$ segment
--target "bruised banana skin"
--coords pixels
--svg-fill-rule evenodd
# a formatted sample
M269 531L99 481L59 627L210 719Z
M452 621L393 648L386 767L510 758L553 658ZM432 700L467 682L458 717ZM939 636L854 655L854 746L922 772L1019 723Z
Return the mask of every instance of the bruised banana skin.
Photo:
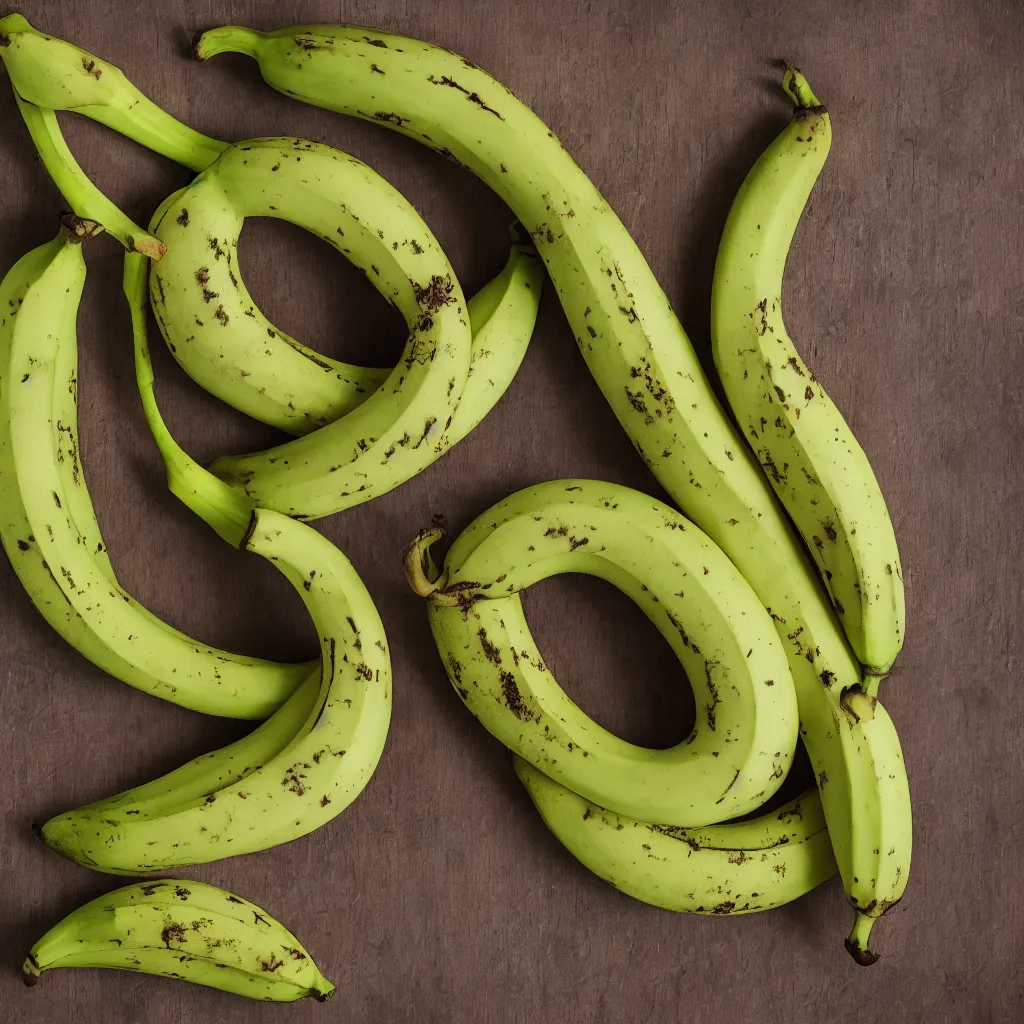
M209 884L188 880L171 879L130 885L97 898L73 911L38 940L22 965L25 984L36 985L43 971L66 967L116 968L184 980L259 1000L289 1002L308 996L324 1002L335 990L293 934L261 908L233 894Z
M515 770L548 828L575 858L602 879L629 896L666 910L700 914L739 915L778 907L799 898L833 876L837 870L817 791L813 789L774 811L746 821L689 829L647 823L611 812L565 788L521 758L514 757Z
M868 459L842 416L797 352L783 324L781 298L784 267L797 223L826 160L831 140L830 118L798 70L789 67L782 85L795 104L793 119L759 159L738 192L725 227L717 261L712 297L712 339L714 356L729 402L770 482L798 528L818 566L848 638L873 689L890 668L903 644L905 608L902 572L892 522Z
M166 464L170 489L226 540L271 560L293 585L316 624L321 643L321 670L251 736L196 760L144 786L52 818L38 830L41 839L58 852L86 866L113 874L142 874L261 850L302 837L335 817L357 797L372 776L382 752L390 722L392 670L382 623L370 596L346 557L316 530L272 510L257 509L186 456L167 431L155 402L145 320L145 268L139 256L126 256L125 289L132 309L137 374L147 420Z
M0 54L17 95L22 99L41 108L72 111L97 121L173 161L199 172L218 157L228 144L198 133L164 111L140 92L117 67L68 42L36 30L21 14L12 14L0 20Z
M85 280L85 265L78 240L65 233L27 255L8 273L0 287L4 313L0 315L0 536L11 563L39 612L73 647L108 673L142 691L205 713L252 719L265 718L280 706L310 672L310 665L287 665L246 658L208 647L169 627L135 602L117 583L89 496L78 447L76 315Z
M629 488L593 480L557 480L527 488L482 514L455 543L446 560L442 584L426 594L432 631L452 684L469 709L496 738L540 770L586 798L628 816L693 828L753 811L774 793L789 770L797 738L797 707L786 659L771 621L751 589L719 549L672 508ZM519 593L539 580L564 572L582 572L602 578L618 587L644 611L672 647L693 687L699 714L692 735L670 750L651 750L625 742L596 724L570 699L545 666L525 619ZM434 535L428 533L417 543L411 561L423 558Z
M475 173L505 200L533 237L589 368L635 447L681 510L724 550L768 608L786 647L800 708L801 734L819 782L822 802L847 895L859 906L860 850L882 848L882 823L908 806L906 783L889 787L876 771L890 772L855 740L853 719L843 707L843 695L863 690L862 672L813 565L800 544L751 452L720 406L665 295L625 227L545 124L500 83L460 56L418 40L349 26L294 26L268 34L232 25L203 33L195 49L202 60L223 52L244 52L255 59L267 84L297 100L376 122L424 143ZM899 746L888 716L878 716L876 740L890 750ZM855 806L884 798L894 800L893 807L874 806L869 814L855 813ZM900 844L891 858L909 869L909 844ZM888 904L884 886L875 899L876 908Z

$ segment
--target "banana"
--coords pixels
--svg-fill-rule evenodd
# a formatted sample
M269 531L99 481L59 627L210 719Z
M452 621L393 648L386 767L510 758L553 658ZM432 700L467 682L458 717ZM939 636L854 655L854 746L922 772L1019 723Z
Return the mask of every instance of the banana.
M852 847L874 849L882 839L877 821L905 811L907 783L901 770L893 787L861 784L873 768L864 747L852 741L853 722L843 707L844 698L865 691L861 670L820 579L753 456L713 394L694 351L641 252L611 208L546 125L503 86L471 62L444 49L401 36L349 26L295 26L268 33L232 25L207 31L197 41L196 54L202 60L223 52L243 52L256 60L267 84L295 99L375 122L420 141L472 171L504 199L531 234L554 285L587 365L636 449L680 509L728 555L772 615L787 652L799 704L802 736L819 781L819 791L847 895L855 887ZM856 801L893 799L893 806L853 820ZM909 870L909 844L895 847L892 861ZM878 716L878 732L888 731L887 745L898 744L888 716ZM853 838L867 819L874 834Z
M0 386L0 537L13 566L37 609L68 642L103 670L130 685L183 706L213 714L260 720L270 715L311 672L308 664L279 664L235 655L203 645L166 625L134 601L116 581L89 496L78 449L76 315L85 280L85 265L78 239L62 231L62 236L26 255L0 283Z
M444 349L469 348L469 332L442 326L458 321L447 312L439 316L442 305L456 311L462 299L452 290L453 272L432 234L403 196L363 162L327 146L289 137L248 140L229 147L212 166L160 208L152 229L172 249L168 264L151 268L150 299L168 346L185 369L201 386L252 417L295 434L305 434L356 409L392 377L387 393L401 394L402 378L415 379L410 372L411 348L397 370L365 369L320 356L268 323L242 282L237 256L238 238L246 216L268 216L290 221L323 238L349 258L405 317L412 340L434 353L439 339L445 343L437 353L458 387L464 372L443 358ZM355 437L334 438L328 447L326 434L318 438L331 465L339 451L352 446ZM324 467L323 485L336 482ZM431 332L435 322L452 335Z
M786 658L769 617L755 595L722 552L671 507L623 486L584 480L556 480L525 489L480 515L451 547L440 580L426 587L431 627L450 680L469 709L495 737L553 779L602 806L639 819L689 827L705 825L752 811L775 792L790 767L797 737L797 705ZM547 669L527 626L519 594L533 583L562 572L582 572L605 579L627 594L647 615L671 645L691 682L699 712L694 730L684 742L666 751L636 747L601 728L570 700ZM416 567L433 537L420 538L406 564Z
M382 623L370 597L344 554L309 526L269 509L254 508L238 493L202 469L176 445L162 421L155 400L145 321L146 270L140 255L126 255L124 288L132 309L138 380L146 416L165 462L171 490L228 541L271 560L296 589L314 620L321 642L322 673L314 700L307 683L253 736L191 763L143 787L52 818L38 830L41 839L61 854L93 869L118 874L142 874L265 849L303 836L335 817L359 795L376 768L389 730L392 670Z
M624 893L649 904L672 911L705 914L739 915L773 908L795 900L831 877L837 870L818 794L812 789L777 809L750 820L700 828L685 829L643 822L608 811L564 787L517 756L513 766L547 826L572 855L594 873Z
M797 68L788 67L782 86L796 105L791 122L758 160L739 190L726 223L717 259L712 297L712 341L715 362L731 406L772 486L796 524L819 568L848 639L865 669L867 687L874 690L897 656L903 643L905 610L902 572L892 523L869 461L840 413L802 359L784 329L781 301L783 272L796 225L825 162L831 144L831 121Z
M157 261L163 256L166 248L163 243L136 224L103 194L86 175L68 148L53 110L38 107L24 100L15 92L16 103L42 162L74 213L83 222L99 223L129 251L138 251Z
M88 117L193 170L200 171L218 157L227 144L198 133L166 113L132 85L118 68L70 43L38 31L19 13L0 19L0 54L18 97L41 108L73 111Z
M267 138L241 142L231 147L194 182L165 200L152 219L152 228L171 249L171 256L151 271L149 295L166 343L186 371L204 388L250 416L293 434L304 434L346 415L369 398L393 374L391 369L361 368L317 354L269 322L248 293L238 264L237 243L245 216L268 216L288 220L321 237L353 262L414 329L424 313L420 300L425 282L450 273L430 232L406 199L366 164L329 147L291 138ZM499 340L520 362L535 321L541 275L539 268L526 279L533 288L532 312L520 328L509 314L498 318L508 334ZM487 349L479 338L481 305L488 308L488 319L501 304L502 274L468 305L473 332L472 353ZM513 254L517 268L533 250L513 233ZM322 482L335 484L329 465Z
M311 957L291 932L259 907L218 887L197 881L172 879L130 885L99 897L73 911L38 940L22 965L25 984L36 985L43 971L63 967L118 968L185 980L255 999L288 1002L308 996L323 1002L332 996L335 986L322 975Z

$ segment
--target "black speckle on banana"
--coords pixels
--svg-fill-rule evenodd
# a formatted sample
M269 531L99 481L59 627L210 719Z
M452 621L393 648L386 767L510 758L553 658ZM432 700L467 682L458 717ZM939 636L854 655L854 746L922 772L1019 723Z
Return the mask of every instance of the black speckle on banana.
M215 886L191 880L167 879L130 885L99 897L73 911L38 940L22 965L25 984L36 985L43 971L66 967L114 968L179 979L259 1000L289 1002L308 996L323 1002L331 997L335 987L322 974L297 938L259 906Z
M781 807L752 819L701 828L683 828L653 824L611 812L567 789L518 756L514 768L546 824L568 851L590 870L621 891L641 901L672 911L716 915L737 915L770 909L797 899L831 877L837 870L818 793L813 789Z
M432 630L451 682L473 715L506 746L560 783L600 805L636 818L682 826L703 826L752 811L774 793L788 771L797 739L797 704L785 655L770 618L749 586L718 547L674 509L643 494L618 485L584 480L557 480L522 490L479 516L456 541L446 559L442 579L427 596ZM519 594L532 583L562 572L583 572L610 581L637 603L671 645L692 684L698 711L694 732L676 747L663 751L634 746L600 727L570 700L546 667L528 628ZM433 539L427 534L414 546L419 551Z
M802 535L822 575L847 636L868 676L885 676L900 650L904 633L904 593L900 561L891 519L868 459L840 413L792 344L782 320L781 297L784 267L796 226L826 159L831 144L831 120L798 71L789 68L784 85L797 106L791 122L761 156L739 190L727 220L717 260L712 299L712 338L715 362L731 406L763 470Z
M89 496L79 452L77 426L77 311L86 276L81 246L65 231L57 239L30 252L11 269L0 286L0 537L15 570L40 613L77 650L107 672L134 687L186 707L212 714L254 719L265 718L281 705L310 672L310 665L272 663L211 648L171 628L136 603L116 581Z
M145 329L145 274L140 257L126 256L125 289L132 307L138 379L148 422L166 463L172 490L226 539L273 562L297 590L312 617L321 641L321 669L251 736L191 762L164 777L136 789L54 817L39 829L43 841L62 854L96 870L119 874L140 874L262 850L304 836L338 815L360 794L375 770L387 736L391 705L391 666L384 630L375 606L353 567L339 550L313 528L270 509L252 509L239 495L193 462L170 437L156 407Z

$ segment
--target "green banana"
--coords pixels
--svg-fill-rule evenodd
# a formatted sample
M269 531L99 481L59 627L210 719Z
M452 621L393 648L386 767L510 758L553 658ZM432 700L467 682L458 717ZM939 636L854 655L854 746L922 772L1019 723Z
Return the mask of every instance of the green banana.
M787 652L799 704L802 735L820 785L822 802L847 895L860 877L857 850L878 847L880 821L905 810L906 783L901 771L896 796L874 776L871 758L853 739L854 724L843 703L864 689L863 675L819 578L750 451L715 398L690 343L639 249L604 199L545 124L505 88L471 62L442 48L393 34L346 26L294 26L267 34L233 25L208 31L197 42L196 53L202 60L227 51L253 56L268 84L292 98L375 122L422 142L468 168L504 199L531 234L556 289L585 361L636 449L681 510L729 556L772 615ZM894 799L894 805L855 817L854 808L864 800ZM889 717L879 716L878 739L888 729L887 746L899 748ZM909 844L901 844L892 855L907 876ZM852 835L865 826L876 834Z
M552 778L603 807L640 819L694 828L750 812L776 791L790 766L797 739L797 706L786 658L771 621L752 590L721 551L679 513L659 501L620 485L584 480L557 480L526 488L480 515L453 544L438 581L418 580L415 570L434 535L421 536L408 560L416 590L427 595L431 627L450 680L469 709L496 738ZM652 750L627 743L596 724L567 696L545 666L527 625L519 594L531 584L564 571L588 573L613 583L641 608L671 645L691 682L699 711L694 729L688 739L668 750Z
M678 912L737 915L774 908L799 898L831 877L837 870L817 790L811 790L775 810L745 821L688 829L647 823L613 813L572 792L521 758L514 757L515 769L546 825L569 852L594 873L624 893L651 905Z
M329 1000L335 989L292 933L258 906L213 885L189 880L170 879L130 885L99 897L73 911L38 940L22 965L25 984L36 985L43 970L65 967L117 968L184 980L255 999L287 1003L310 995L319 1001Z
M158 261L165 254L165 245L130 219L97 188L81 168L68 148L53 110L39 107L26 101L15 92L16 103L42 162L74 213L81 220L100 224L129 251L138 251Z
M712 297L712 337L715 362L731 406L770 482L802 535L821 572L847 636L874 690L895 659L903 643L905 610L902 574L893 526L869 461L840 413L793 346L783 323L781 301L783 271L796 225L825 162L831 144L831 120L798 70L789 66L782 85L796 106L791 122L758 160L739 190L726 223L717 260Z
M84 115L195 171L200 171L218 157L227 144L198 133L162 110L132 85L118 68L68 42L38 31L20 14L12 14L0 20L0 54L17 95L37 107L53 110L67 110Z
M384 630L372 601L345 555L312 528L272 510L254 508L238 493L202 469L176 445L161 418L155 400L145 321L146 276L142 257L128 253L125 262L125 291L132 309L138 379L146 417L165 462L171 490L228 541L271 560L296 589L314 620L321 640L322 673L314 700L309 682L251 737L195 761L145 786L52 818L37 831L53 849L81 864L109 873L138 874L262 850L306 835L343 811L363 790L381 757L390 719L391 669Z
M85 264L77 238L65 233L21 259L0 284L0 459L0 537L13 566L37 609L68 642L103 670L134 687L197 711L243 718L266 718L311 672L308 664L279 664L235 655L205 646L164 624L125 593L114 576L89 496L78 450L76 315L85 280Z
M336 420L362 404L393 374L392 370L357 367L317 354L271 324L256 305L244 285L237 258L237 243L245 216L269 216L291 221L324 239L353 262L414 329L424 314L420 298L427 282L451 273L434 237L407 200L367 165L332 148L288 137L243 141L231 147L194 182L165 200L152 219L152 228L171 249L170 257L151 271L150 295L165 341L186 371L209 391L250 416L294 434L304 434ZM535 319L541 275L537 267L525 277L533 290L532 310L521 326L514 320L519 307L501 316L496 326L504 326L503 347L522 357ZM482 304L491 315L503 298L492 281L478 300L469 302L471 322ZM326 447L321 482L335 491L337 478L330 476L337 436L326 446L327 434L317 440ZM533 249L512 237L516 267L535 268L528 258ZM483 349L478 322L473 328L473 352ZM237 460L220 460L225 469ZM282 459L286 452L277 448L275 458Z

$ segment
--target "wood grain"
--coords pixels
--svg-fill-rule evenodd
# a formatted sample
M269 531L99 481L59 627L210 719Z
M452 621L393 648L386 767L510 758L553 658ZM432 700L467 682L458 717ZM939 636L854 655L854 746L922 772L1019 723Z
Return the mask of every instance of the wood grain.
M233 21L268 28L300 21L345 20L431 39L485 66L548 121L637 238L707 364L710 281L717 242L732 195L755 157L788 117L770 61L781 55L800 64L833 114L835 146L790 255L785 311L793 338L851 422L873 462L894 516L908 581L908 642L882 698L901 731L915 803L915 856L907 897L876 929L882 961L869 972L854 966L841 946L850 916L837 880L778 912L734 920L680 917L633 902L586 873L543 828L498 746L450 693L419 602L403 584L403 544L438 511L455 531L508 491L552 476L595 476L659 493L589 377L551 290L522 372L492 415L447 457L396 492L319 525L353 560L378 604L394 650L395 721L380 769L359 801L328 827L287 847L198 869L193 876L237 890L287 922L339 987L334 1001L280 1010L185 985L115 972L55 971L32 991L22 989L17 966L36 936L75 905L117 885L54 856L32 840L28 823L150 777L235 736L244 728L175 709L106 678L48 631L5 562L0 568L0 950L0 1004L12 1024L194 1024L216 1021L560 1022L1006 1022L1022 1019L1021 844L1024 840L1020 579L1024 354L1020 290L1024 250L1022 9L1010 0L707 4L693 0L301 2L26 0L21 9L37 27L70 39L121 66L146 93L197 128L225 138L284 133L328 141L370 162L410 198L437 233L469 293L503 265L508 210L472 176L397 135L293 103L262 85L251 61L224 56L203 66L185 58L191 31ZM263 562L231 551L167 495L135 393L118 247L101 238L88 245L89 280L80 322L83 459L112 558L127 588L162 617L210 642L273 657L309 656L315 641L298 600ZM569 692L605 725L636 741L668 745L686 732L693 707L667 648L632 605L605 585L559 579L532 590L526 606L542 648ZM326 352L362 360L398 352L402 327L334 251L286 226L250 222L241 253L251 290L273 321ZM9 91L0 87L0 267L53 235L61 203L31 151ZM91 123L63 114L71 146L101 186L139 220L188 174ZM160 346L155 352L161 402L181 443L201 458L264 444L273 438L194 387Z

